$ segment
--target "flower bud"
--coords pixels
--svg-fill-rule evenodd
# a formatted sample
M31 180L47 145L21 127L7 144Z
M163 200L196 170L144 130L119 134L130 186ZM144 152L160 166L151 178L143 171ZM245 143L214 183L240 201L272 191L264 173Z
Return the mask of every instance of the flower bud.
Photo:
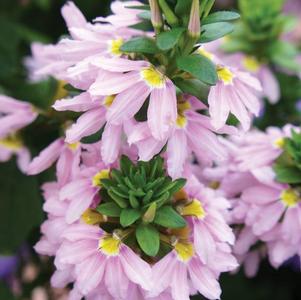
M152 24L155 29L160 29L163 25L162 17L159 5L157 0L149 0L150 5L151 9L151 20Z
M200 23L200 13L199 4L199 0L193 0L191 8L189 23L188 28L188 33L191 37L196 38L198 38L200 35L201 30L200 29L201 24Z

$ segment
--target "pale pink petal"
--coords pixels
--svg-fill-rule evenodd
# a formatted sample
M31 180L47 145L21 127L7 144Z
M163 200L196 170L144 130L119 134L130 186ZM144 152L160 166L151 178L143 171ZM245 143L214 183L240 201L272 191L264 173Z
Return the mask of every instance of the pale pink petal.
M121 124L134 116L139 110L142 106L148 96L150 92L150 88L145 84L141 82L136 84L127 90L117 95L113 103L108 110L107 114L107 118L108 122L115 124Z
M134 61L123 58L119 58L115 57L114 58L102 57L98 57L97 60L92 60L92 64L101 68L102 69L112 72L127 72L136 70L138 71L145 67L146 67L150 64L145 61Z
M126 299L127 293L128 291L129 281L124 272L119 257L111 257L107 263L105 273L105 283L108 290L114 299Z
M102 137L101 150L101 155L104 162L104 163L108 165L114 163L118 157L119 151L120 153L121 141L122 129L122 125L113 125L109 123L107 123L104 130Z
M216 248L216 243L210 233L208 229L200 220L196 220L195 222L194 220L194 244L196 251L198 254L201 260L204 264L207 263L210 258L215 254Z
M243 82L245 84L249 86L257 91L262 91L262 88L260 83L259 80L250 74L246 72L237 71L236 74L237 75L239 80Z
M272 229L276 224L279 220L284 211L284 207L282 203L279 201L280 202L273 203L261 209L260 216L257 220L255 224L253 226L253 230L256 235L260 235L267 231Z
M89 293L98 286L98 285L102 280L105 269L106 263L106 259L100 255L96 254L77 265L75 270L77 281L77 285L79 289L82 294L86 295Z
M105 96L118 94L128 89L132 92L136 91L135 90L134 85L141 80L140 73L135 71L129 72L124 74L122 73L114 73L102 71L96 80L94 84L91 86L89 91L91 95L96 96Z
M256 185L258 186L254 186L247 188L243 191L242 198L245 202L246 201L251 204L255 204L262 205L270 203L278 199L278 198L280 194L279 190L267 186L261 185Z
M167 146L167 160L168 172L170 176L174 179L181 177L183 173L184 169L184 165L188 154L187 145L187 140L186 136L185 131L180 129L176 129L169 140Z
M260 71L260 79L262 84L263 90L264 95L267 97L270 103L274 104L278 102L280 98L280 88L278 80L268 67L262 67Z
M99 104L92 101L91 97L88 93L84 92L86 93L81 93L80 95L76 96L73 98L67 99L57 100L53 106L54 109L58 111L69 111L67 110L78 112L86 111L95 107L99 106Z
M188 268L190 276L191 279L194 287L203 295L207 298L212 300L219 299L221 294L221 289L219 284L213 272L205 266L201 265L199 261L196 259L192 259L189 264L189 268Z
M246 276L250 278L254 277L257 273L259 268L260 258L260 252L258 251L251 251L247 256L244 262L244 267Z
M219 129L223 126L224 126L227 120L229 113L230 109L229 104L229 100L231 100L231 96L229 92L229 87L225 86L224 86L222 82L218 82L217 85L210 88L210 91L208 96L209 112L212 119L212 125L216 128L214 129Z
M171 82L167 82L165 87L160 89L155 89L151 92L149 105L147 114L148 120L148 124L153 135L156 139L161 140L165 140L170 132L170 131L175 124L177 117L177 102L175 86Z
M249 114L242 102L239 96L239 90L236 90L233 86L232 89L230 91L231 98L229 100L229 104L230 110L235 117L239 120L242 126L242 127L245 131L249 130L251 123L251 119Z
M74 143L79 141L84 137L91 135L99 131L105 123L106 122L105 117L106 110L102 107L100 107L91 110L87 112L80 116L76 122L67 130L66 135L66 142L70 143Z
M135 253L129 248L127 246L123 246L121 250L120 256L120 260L123 267L123 269L125 273L131 281L135 283L140 285L143 289L147 290L151 290L152 286L152 282L151 278L152 274L151 270L150 265L143 260Z
M172 298L175 300L188 300L190 299L189 294L189 286L187 278L187 266L183 263L178 261L174 268L173 278L172 282L171 289Z
M64 146L64 142L62 138L59 138L53 142L47 147L42 151L40 153L38 156L34 158L28 167L27 172L30 175L35 175L42 172L43 171L50 167L58 158Z
M61 12L62 15L65 21L68 28L75 27L84 27L87 23L86 19L85 18L81 12L76 6L73 2L69 1L62 7Z
M56 270L53 274L50 280L52 286L58 288L64 288L65 286L73 281L72 271L71 269L66 269L64 270Z

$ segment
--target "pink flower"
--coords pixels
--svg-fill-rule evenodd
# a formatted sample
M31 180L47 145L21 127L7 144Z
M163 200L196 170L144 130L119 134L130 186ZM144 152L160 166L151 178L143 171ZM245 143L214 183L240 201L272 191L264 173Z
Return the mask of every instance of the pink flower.
M119 58L104 60L108 62L100 66L109 72L101 72L94 84L90 87L89 91L93 97L100 96L104 96L117 95L109 108L106 116L109 123L116 125L120 125L132 118L140 109L149 95L150 97L150 102L147 114L148 118L148 125L154 137L159 140L165 140L176 121L177 115L177 103L175 87L171 81L157 69L147 62L141 61L131 61Z
M153 270L154 285L157 293L153 292L150 294L155 295L170 288L171 290L172 299L177 300L189 300L190 290L190 286L209 299L220 299L221 290L215 273L209 268L202 264L197 255L195 255L192 245L179 242L175 243L175 249L154 265Z
M33 122L37 117L38 113L34 111L34 107L30 104L26 102L20 101L4 95L0 95L0 139L4 138L9 135L12 134Z
M260 110L260 103L258 98L254 94L257 90L257 92L261 91L261 87L259 81L254 77L244 72L239 71L222 66L218 66L217 69L219 80L215 86L211 87L208 98L209 108L209 112L212 119L212 124L216 129L220 129L226 122L230 112L239 120L244 130L246 131L250 128L251 120L251 113L258 117Z
M128 140L129 144L135 144L138 148L139 154L139 158L146 161L150 159L162 149L167 141L167 153L166 151L168 171L171 177L176 178L181 177L183 173L185 164L193 152L199 160L204 163L209 164L214 160L225 160L227 157L227 153L220 143L213 131L215 131L210 122L208 117L198 113L195 110L207 108L200 103L200 101L193 97L191 97L182 102L178 103L178 115L176 123L168 138L164 140L156 140L150 132L148 124L144 123L139 123L133 126L128 123ZM225 126L216 132L232 134L236 132L235 128L230 126Z
M142 5L142 3L138 1L127 1L127 3L124 3L120 1L114 1L111 5L111 9L113 13L113 14L107 17L97 17L94 21L107 22L113 25L117 28L124 27L128 27L136 24L140 22L142 21L140 20L138 16L141 12L141 10L137 9L129 8L132 6L138 6Z
M56 259L56 265L60 270L60 266L69 265L74 265L76 278L75 285L82 294L86 295L90 293L100 285L106 288L114 299L125 299L131 283L138 285L147 290L151 290L151 270L150 266L136 255L131 249L124 245L117 235L110 236L105 234L101 229L96 226L92 226L82 224L71 227L65 231L64 236L66 240L62 245L58 251Z

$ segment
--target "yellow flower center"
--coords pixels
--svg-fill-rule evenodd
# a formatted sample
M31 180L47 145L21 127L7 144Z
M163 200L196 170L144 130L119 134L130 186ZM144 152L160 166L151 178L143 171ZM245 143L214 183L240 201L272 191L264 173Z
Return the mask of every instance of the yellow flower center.
M281 149L284 147L285 143L285 139L283 138L279 138L274 141L274 146Z
M142 78L150 87L155 88L161 88L164 86L165 82L165 76L156 69L153 67L143 69L140 73Z
M95 187L101 187L101 181L102 179L106 179L109 178L110 170L108 169L104 169L102 170L93 176L92 181L92 185Z
M282 192L280 196L282 202L288 207L292 207L296 205L300 200L300 195L294 190L290 188L283 191Z
M179 102L177 106L178 112L178 116L176 122L177 126L181 128L184 128L186 126L187 122L187 120L185 114L184 114L186 110L190 109L191 107L190 103L187 101L183 101L185 102Z
M219 80L223 81L226 85L228 84L232 84L233 79L234 77L234 75L228 68L224 67L218 67L217 70L217 72Z
M120 247L121 243L121 241L118 237L109 235L104 237L99 240L99 250L103 252L105 254L109 256L115 256L119 254Z
M109 51L112 55L116 56L120 56L122 55L122 51L120 49L123 44L123 42L124 42L122 38L118 38L120 39L111 40L109 43Z
M73 151L77 150L80 145L80 143L79 142L75 142L77 143L67 144L67 145L69 149Z
M10 136L3 139L0 139L0 146L1 146L9 150L16 151L22 148L23 146L22 142L17 136L13 135Z
M200 55L204 56L209 59L212 60L214 59L214 55L211 53L207 51L202 47L200 47L200 49L199 47L197 51Z
M176 243L174 246L174 248L177 254L178 259L184 262L185 262L189 261L194 254L195 253L193 245L191 243L177 242Z
M246 56L243 60L242 62L243 64L246 69L247 70L251 72L255 72L254 73L258 71L260 67L260 64L256 58L251 56Z
M105 97L104 101L104 105L108 108L112 105L113 102L116 97L116 95L111 95L106 97Z
M96 225L101 223L107 221L107 217L102 215L96 211L92 209L88 208L82 215L82 217L81 217L84 222L89 225Z
M192 216L202 219L206 216L206 213L200 201L196 199L193 199L192 202L187 205L186 205L180 209L180 211L181 215L186 216Z

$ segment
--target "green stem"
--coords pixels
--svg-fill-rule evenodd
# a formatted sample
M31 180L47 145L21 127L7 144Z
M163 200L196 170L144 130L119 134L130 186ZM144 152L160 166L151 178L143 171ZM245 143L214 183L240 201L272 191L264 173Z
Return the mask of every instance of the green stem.
M179 24L179 21L177 17L166 2L165 0L159 0L159 4L164 14L167 21L171 26L175 26Z

